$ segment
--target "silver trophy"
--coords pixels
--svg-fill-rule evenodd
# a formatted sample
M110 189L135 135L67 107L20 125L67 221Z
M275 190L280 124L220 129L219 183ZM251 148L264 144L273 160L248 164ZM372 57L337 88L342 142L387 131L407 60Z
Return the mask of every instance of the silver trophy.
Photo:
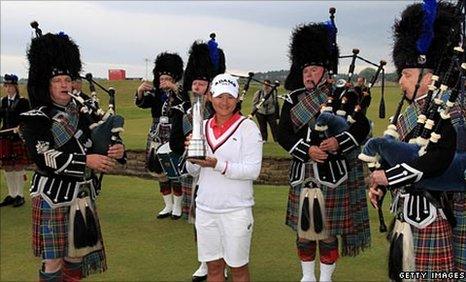
M206 155L205 141L205 137L203 131L204 102L204 95L193 92L192 115L192 137L189 144L187 154L187 158L198 159L205 159Z

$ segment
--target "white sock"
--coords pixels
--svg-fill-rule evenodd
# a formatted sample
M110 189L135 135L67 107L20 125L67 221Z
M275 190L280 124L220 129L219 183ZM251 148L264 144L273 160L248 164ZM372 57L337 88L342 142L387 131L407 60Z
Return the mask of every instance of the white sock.
M301 264L303 276L301 280L301 282L314 282L316 281L315 272L315 261L301 261Z
M173 195L173 208L172 215L177 216L181 216L182 212L182 196L179 196Z
M331 282L332 280L332 275L335 269L336 265L336 263L330 264L330 265L322 263L320 263L320 277L319 281L322 282Z
M23 192L24 185L25 181L25 171L23 170L19 170L21 171L16 171L16 194L20 196L20 197L24 197Z
M13 198L17 196L16 181L16 175L14 171L6 172L5 170L5 175L6 183L8 188L9 194Z
M171 213L173 209L173 201L172 194L167 194L169 195L163 195L163 199L165 204L165 206L163 210L158 213L160 214L164 214Z

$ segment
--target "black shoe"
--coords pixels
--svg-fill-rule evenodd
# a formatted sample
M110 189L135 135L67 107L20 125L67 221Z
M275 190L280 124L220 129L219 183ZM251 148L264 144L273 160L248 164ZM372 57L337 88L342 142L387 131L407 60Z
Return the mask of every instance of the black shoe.
M174 215L172 214L171 216L172 220L177 220L181 218L181 215L177 216L178 215Z
M13 206L14 207L19 207L23 205L24 205L25 201L24 197L18 196L17 196L14 201Z
M158 219L163 219L171 216L171 213L165 213L163 214L159 214L155 217Z
M14 198L9 195L8 196L7 195L1 203L0 202L0 207L6 206L14 204L16 198Z
M192 282L199 282L207 280L207 275L203 275L205 276L192 276Z

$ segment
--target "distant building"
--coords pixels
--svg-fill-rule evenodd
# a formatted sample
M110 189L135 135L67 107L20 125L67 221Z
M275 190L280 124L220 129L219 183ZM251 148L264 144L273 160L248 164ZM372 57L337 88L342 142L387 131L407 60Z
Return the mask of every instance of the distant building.
M108 72L108 80L125 80L126 78L126 71L123 69L109 69Z

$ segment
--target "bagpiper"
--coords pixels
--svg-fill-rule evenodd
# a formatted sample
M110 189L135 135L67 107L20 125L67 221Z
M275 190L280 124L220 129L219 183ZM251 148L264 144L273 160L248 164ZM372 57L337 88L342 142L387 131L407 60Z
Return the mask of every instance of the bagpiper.
M72 79L78 77L82 66L79 48L69 36L61 32L57 34L48 33L32 39L27 55L29 63L28 92L33 110L21 114L20 133L36 166L31 183L32 211L32 243L34 255L42 259L42 266L39 272L39 281L77 281L91 274L103 272L107 269L105 250L97 210L96 199L102 188L95 172L107 173L115 166L116 160L123 161L124 155L124 146L119 140L103 155L94 151L99 140L92 139L89 119L71 95L72 87Z
M464 279L460 277L443 276L438 273L464 273L466 258L466 204L464 172L464 156L466 148L464 123L465 107L450 97L459 94L457 68L453 63L454 49L460 43L461 19L458 8L447 2L438 2L434 0L408 6L394 24L394 37L393 60L400 76L399 82L409 105L397 119L395 132L387 130L386 135L399 137L401 141L426 148L424 153L416 147L416 157L405 161L401 160L371 174L371 197L373 202L384 192L377 187L386 187L395 194L391 209L396 215L390 236L389 277L394 280L401 281L400 272L405 271L415 271L426 274L419 280L432 281ZM452 174L440 183L436 183L435 178L440 177L453 166L463 153L462 171ZM381 150L388 149L386 144Z
M363 116L356 125L333 136L322 136L315 123L322 106L332 94L334 88L332 74L336 74L339 52L336 42L336 28L333 21L323 23L312 23L298 26L292 33L290 49L291 68L284 87L290 91L283 105L279 124L278 143L291 154L292 158L289 174L290 186L286 218L286 224L298 232L297 241L297 249L302 268L302 281L316 281L314 268L317 244L320 252L320 281L330 281L340 255L337 236L341 237L341 255L354 257L370 245L370 232L362 163L357 160L359 146L369 133L369 121ZM327 167L321 170L317 167Z
M146 156L146 163L148 170L162 177L159 183L165 206L155 217L159 219L170 217L175 220L181 218L182 212L181 208L182 198L182 191L179 176L168 177L164 172L163 163L162 165L157 156L157 150L163 145L168 145L172 128L173 119L172 114L172 108L180 93L180 86L176 83L181 80L183 73L183 62L179 54L164 52L159 54L155 60L155 65L153 71L154 78L153 85L147 82L143 82L138 88L135 98L136 105L141 108L150 108L153 121L147 137Z

